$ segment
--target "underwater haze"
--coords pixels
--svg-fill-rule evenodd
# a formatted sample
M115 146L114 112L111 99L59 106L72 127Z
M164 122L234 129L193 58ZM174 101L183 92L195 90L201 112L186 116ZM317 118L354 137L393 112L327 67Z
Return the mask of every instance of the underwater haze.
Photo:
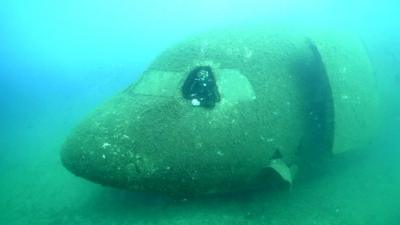
M60 1L40 0L1 0L0 5L0 219L0 224L10 225L35 224L133 225L152 224L200 224L343 225L400 225L400 2L395 0L369 1L356 0L306 1L285 0L281 1L241 0L150 0L146 1L122 0L111 1L79 0ZM157 56L168 48L196 34L220 29L270 25L309 30L346 30L356 33L365 45L375 73L380 97L383 122L376 143L361 150L330 157L325 168L311 179L302 179L294 183L290 190L268 190L225 196L210 196L191 199L177 199L159 194L151 195L107 187L87 181L70 173L61 163L60 152L66 138L79 123L98 106L136 81Z

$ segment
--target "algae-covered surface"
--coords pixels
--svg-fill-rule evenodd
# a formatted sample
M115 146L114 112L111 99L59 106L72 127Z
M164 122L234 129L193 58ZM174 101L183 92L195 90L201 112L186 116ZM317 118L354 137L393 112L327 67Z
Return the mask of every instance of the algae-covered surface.
M329 126L332 122L328 93L329 89L323 73L314 69L321 66L308 45L305 37L294 32L250 28L248 29L235 29L206 33L172 47L158 56L136 83L94 111L72 132L61 152L62 161L66 168L77 175L102 184L134 190L154 191L168 193L172 195L196 195L218 193L228 193L258 188L272 182L274 171L288 171L292 168L303 167L297 163L299 157L306 159L306 153L315 152L315 156L329 151L332 130ZM196 107L182 97L181 87L189 74L206 66L215 77L215 88L221 97L212 108ZM274 159L281 163L281 169L274 167ZM370 73L364 73L365 80L370 80ZM371 93L377 90L366 87ZM326 141L321 141L324 137L328 137ZM317 148L317 142L322 142Z

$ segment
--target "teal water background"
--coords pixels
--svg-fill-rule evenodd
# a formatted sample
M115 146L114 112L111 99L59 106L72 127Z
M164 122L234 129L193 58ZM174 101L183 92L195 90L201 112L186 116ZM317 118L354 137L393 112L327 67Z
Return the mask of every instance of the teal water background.
M181 1L177 0L155 1L98 1L2 0L0 7L0 224L233 224L327 224L347 224L351 225L380 224L399 225L400 221L400 15L400 4L396 1L250 1L207 0ZM75 177L62 167L59 157L60 148L66 136L77 123L97 105L135 81L140 74L163 49L193 34L222 27L250 25L289 24L296 27L333 27L351 30L359 34L367 47L376 72L383 103L382 109L385 122L378 145L370 146L369 151L332 158L328 170L321 176L311 181L299 183L290 192L280 192L251 194L233 198L203 199L188 201L176 201L160 196L148 196L100 186Z

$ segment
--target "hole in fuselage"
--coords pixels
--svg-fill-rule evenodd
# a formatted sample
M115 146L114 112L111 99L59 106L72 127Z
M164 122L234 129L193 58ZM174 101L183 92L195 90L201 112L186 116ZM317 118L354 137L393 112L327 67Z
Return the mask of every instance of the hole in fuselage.
M182 87L182 94L185 99L190 100L190 103L194 106L199 106L207 108L213 108L216 103L220 101L220 97L216 83L215 77L211 67L207 66L198 66L189 73Z

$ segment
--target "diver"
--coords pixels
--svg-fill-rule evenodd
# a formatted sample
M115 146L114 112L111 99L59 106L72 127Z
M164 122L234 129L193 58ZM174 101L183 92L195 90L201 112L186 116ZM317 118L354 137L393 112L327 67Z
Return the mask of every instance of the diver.
M214 75L210 67L208 66L199 66L189 73L187 78L182 87L182 93L184 98L190 100L193 106L202 106L206 108L213 108L215 105L215 103L220 101L220 95L219 95Z

